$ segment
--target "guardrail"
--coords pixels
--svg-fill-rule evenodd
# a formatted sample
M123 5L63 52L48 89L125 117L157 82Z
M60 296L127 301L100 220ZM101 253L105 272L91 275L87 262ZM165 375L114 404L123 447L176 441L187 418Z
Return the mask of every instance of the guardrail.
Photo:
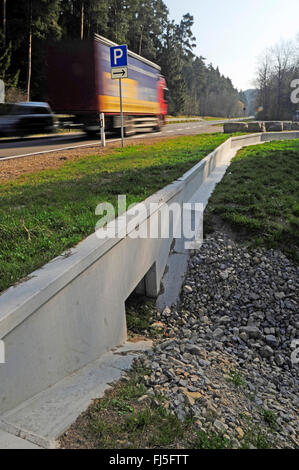
M109 350L123 343L126 338L125 300L139 286L143 285L147 296L154 297L158 295L162 277L164 273L173 237L165 239L135 239L130 237L130 232L135 230L135 226L130 226L131 219L128 215L125 236L121 239L99 240L94 233L68 252L56 258L42 268L32 273L27 280L10 288L0 296L0 338L5 344L5 364L0 364L0 415L96 359ZM155 223L167 204L188 202L216 167L228 161L243 146L257 144L269 140L299 138L299 132L268 133L230 138L180 178L147 199L144 204L147 209L138 222L140 227ZM153 212L150 208L151 203L157 203L157 207Z

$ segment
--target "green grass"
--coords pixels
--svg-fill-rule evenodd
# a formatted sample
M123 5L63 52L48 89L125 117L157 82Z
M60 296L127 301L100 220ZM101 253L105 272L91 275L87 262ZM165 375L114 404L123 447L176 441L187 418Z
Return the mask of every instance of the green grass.
M156 321L157 308L154 301L148 299L139 295L131 295L126 302L126 316L127 326L128 332L130 336L145 336L149 338L156 339L161 338L165 335L165 331L162 325L155 325Z
M270 427L272 429L276 429L277 427L277 420L278 418L276 413L271 410L266 409L264 410L263 411L263 417L265 421Z
M202 120L200 119L190 119L174 120L175 119L167 121L167 125L176 124L185 123L202 122Z
M138 145L112 151L104 156L94 155L66 163L61 167L23 176L0 185L0 291L10 286L67 249L75 245L95 230L95 225L99 217L95 215L96 206L102 202L110 202L116 206L118 195L126 194L128 204L141 201L179 177L229 137L222 134L204 135L183 137L146 146Z
M219 117L207 116L203 116L202 119L204 119L206 121L212 121L219 120L223 121L224 120L228 120L232 118L222 117L217 116Z
M155 308L154 302L143 298L140 296L132 297L127 300L126 305L126 311L127 327L130 332L141 335L145 333L145 331L149 332L151 324L153 312Z
M236 370L232 369L230 369L228 375L227 380L232 383L237 387L244 387L246 384L246 382L243 377L241 373Z
M229 440L225 438L224 438L222 434L218 434L213 432L207 433L203 431L196 432L196 436L193 442L192 448L195 449L206 449L214 450L225 449L229 449L231 448L231 444Z
M273 436L271 435L270 437L263 431L258 427L253 425L246 430L244 437L241 442L241 449L250 449L252 445L257 449L271 449L275 448L275 444L273 442Z
M215 224L224 223L245 241L252 245L283 250L286 254L294 259L298 260L298 238L299 216L298 189L299 155L299 140L279 141L248 147L239 151L222 181L217 186L209 202L206 214L206 228L208 232Z

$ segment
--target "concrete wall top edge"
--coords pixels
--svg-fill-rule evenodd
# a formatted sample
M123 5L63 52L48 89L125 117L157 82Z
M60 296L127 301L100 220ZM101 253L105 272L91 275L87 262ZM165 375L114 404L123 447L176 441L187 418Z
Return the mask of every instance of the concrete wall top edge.
M243 140L248 140L251 136L252 138L254 137L258 137L262 135L262 133L255 133L246 135L231 137L231 139L233 142Z
M201 160L194 166L180 177L178 180L183 182L186 183L195 176L198 170L202 167L204 167L208 160L223 148L229 144L231 140L231 138L229 138L205 157Z

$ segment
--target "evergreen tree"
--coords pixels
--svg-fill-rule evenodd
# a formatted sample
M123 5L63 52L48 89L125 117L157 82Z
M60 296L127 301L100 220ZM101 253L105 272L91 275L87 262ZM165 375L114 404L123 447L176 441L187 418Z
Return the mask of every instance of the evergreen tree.
M8 42L10 43L4 47L3 34L0 30L0 45L1 43L0 52L0 78L4 81L6 88L12 87L16 87L18 83L19 75L19 70L15 73L10 72L11 68L12 52L12 42Z
M21 2L7 2L7 42L12 41L12 67L15 73L20 69L20 84L22 88L27 90L27 98L29 99L31 94L32 82L31 78L33 78L35 91L40 86L35 80L35 72L39 70L44 61L44 52L40 42L50 38L59 38L61 29L58 24L59 12L59 0L25 0Z
M168 10L163 0L26 0L15 2L3 0L2 31L0 53L0 72L12 85L18 83L21 89L27 90L27 97L40 100L46 99L45 51L47 40L85 39L92 38L95 32L119 44L126 43L131 50L159 64L166 79L170 91L169 112L176 114L182 113L225 116L240 112L240 97L229 79L222 76L218 68L214 68L211 64L207 66L203 57L194 57L195 39L192 34L193 18L189 13L185 14L180 22L170 21ZM245 100L242 94L243 104Z

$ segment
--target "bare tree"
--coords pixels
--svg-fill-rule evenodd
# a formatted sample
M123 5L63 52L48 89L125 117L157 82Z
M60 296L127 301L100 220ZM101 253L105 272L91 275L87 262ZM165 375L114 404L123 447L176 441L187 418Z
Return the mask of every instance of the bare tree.
M269 114L269 108L270 92L272 72L272 61L269 49L261 55L259 60L260 62L257 73L257 79L256 81L259 92L258 97L258 102L257 104L260 109L261 107L261 112L264 119L267 119Z
M274 73L276 78L277 86L276 84L277 93L276 102L277 106L276 111L276 118L281 119L283 116L282 103L285 90L288 86L287 81L288 73L294 65L294 44L290 41L282 41L275 45L271 50L273 58L274 66Z
M256 105L260 108L259 118L269 120L276 119L278 120L291 119L294 111L294 106L290 99L291 93L291 81L296 78L299 72L299 37L297 48L295 41L281 41L263 54L260 58L257 73L257 78L256 82L258 90L257 101Z

